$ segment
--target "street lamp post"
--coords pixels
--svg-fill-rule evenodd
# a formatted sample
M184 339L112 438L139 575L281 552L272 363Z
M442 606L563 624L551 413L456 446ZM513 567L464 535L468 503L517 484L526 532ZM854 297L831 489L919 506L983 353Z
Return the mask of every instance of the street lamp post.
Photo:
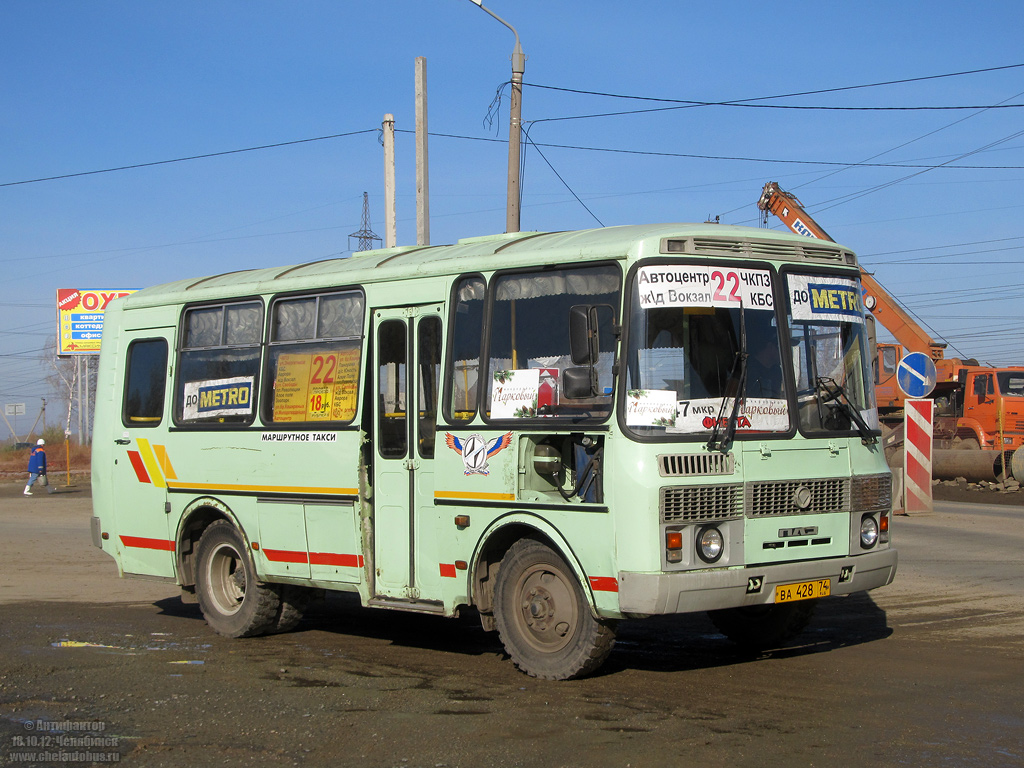
M508 168L506 232L520 232L520 191L521 119L522 86L526 57L521 47L518 34L514 27L484 6L482 0L469 0L513 32L516 40L511 60L512 68Z

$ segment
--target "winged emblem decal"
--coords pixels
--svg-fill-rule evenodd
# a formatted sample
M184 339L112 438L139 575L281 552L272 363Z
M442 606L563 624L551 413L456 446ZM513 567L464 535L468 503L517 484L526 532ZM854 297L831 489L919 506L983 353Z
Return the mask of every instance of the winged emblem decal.
M508 432L489 441L485 441L482 435L474 433L462 440L451 433L445 432L445 444L457 453L463 457L465 475L479 474L484 475L489 475L488 460L512 444L512 432Z

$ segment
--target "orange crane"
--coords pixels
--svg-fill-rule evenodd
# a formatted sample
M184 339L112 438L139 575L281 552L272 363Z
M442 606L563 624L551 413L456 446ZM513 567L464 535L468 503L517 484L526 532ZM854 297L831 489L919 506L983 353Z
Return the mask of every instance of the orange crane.
M945 358L946 344L934 340L895 300L872 276L861 268L862 285L865 291L864 304L876 321L890 332L899 344L877 343L875 366L876 396L881 421L893 424L902 422L904 396L896 381L897 366L906 352L919 352L930 355L936 366L937 386L932 396L936 401L936 447L964 446L1010 450L1024 445L1024 367L1000 368L981 367L976 359ZM770 182L764 185L758 205L765 218L772 213L796 234L835 242L806 211L796 196L781 189L777 183Z

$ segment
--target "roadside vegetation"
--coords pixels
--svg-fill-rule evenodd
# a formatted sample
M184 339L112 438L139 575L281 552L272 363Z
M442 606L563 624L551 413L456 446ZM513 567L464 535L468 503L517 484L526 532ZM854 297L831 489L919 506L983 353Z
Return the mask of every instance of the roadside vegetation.
M45 428L42 434L33 433L26 443L18 443L12 438L0 443L0 482L23 481L27 478L27 470L29 455L37 440L41 437L45 440L48 474L53 476L54 481L58 480L56 473L67 473L69 457L71 471L77 474L90 471L91 451L90 446L82 446L73 440L66 446L63 430L58 426Z

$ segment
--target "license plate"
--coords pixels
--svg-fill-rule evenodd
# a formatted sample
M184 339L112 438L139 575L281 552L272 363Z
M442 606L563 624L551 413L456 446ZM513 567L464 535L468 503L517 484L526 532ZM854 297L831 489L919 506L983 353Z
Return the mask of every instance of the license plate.
M775 586L775 603L783 603L829 596L831 591L831 583L829 579L818 580Z

